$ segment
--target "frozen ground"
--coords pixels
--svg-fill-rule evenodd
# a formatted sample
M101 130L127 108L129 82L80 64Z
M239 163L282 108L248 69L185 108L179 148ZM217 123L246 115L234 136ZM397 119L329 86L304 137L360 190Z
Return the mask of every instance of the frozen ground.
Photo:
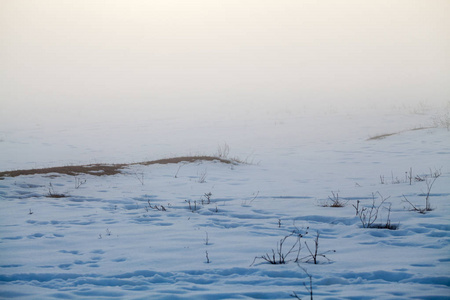
M314 299L450 299L450 133L445 127L406 131L413 128L431 126L435 112L394 110L382 114L369 111L353 113L334 112L301 114L282 112L245 118L233 115L217 119L213 117L177 119L139 118L130 124L124 117L106 128L103 124L90 122L75 126L40 126L21 128L7 128L1 132L1 171L69 164L104 162L135 162L179 155L214 154L218 145L225 142L231 147L231 153L250 163L233 165L216 162L203 162L129 167L121 174L110 176L73 176L54 174L7 177L0 181L0 297L6 299L242 299L290 299L293 292L306 300L309 296L303 284L310 282L303 268L312 276ZM298 264L296 248L287 258L287 264L270 264L258 258L277 249L277 242L293 232L303 234ZM377 206L383 197L388 198L380 208L376 224L386 224L391 204L390 221L398 230L363 228L354 206L370 207L374 193ZM430 192L432 211L422 214L410 210L403 197L422 208L435 170L440 172ZM326 252L326 258L319 256L319 264L312 264L305 242L313 251L316 232L320 233L318 254ZM335 192L346 205L340 208L324 207ZM293 235L287 239L282 251L285 255L297 239ZM372 135L401 132L383 139L367 140ZM426 181L408 180L410 168L414 177L418 176ZM63 198L48 197L49 189L56 194L65 194Z

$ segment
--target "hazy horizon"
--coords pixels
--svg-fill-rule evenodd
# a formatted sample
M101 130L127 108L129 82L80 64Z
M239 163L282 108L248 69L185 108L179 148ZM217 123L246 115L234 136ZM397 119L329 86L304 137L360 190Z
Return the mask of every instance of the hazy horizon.
M37 1L5 0L0 3L0 88L1 118L4 124L19 122L40 122L53 119L69 122L114 117L126 112L130 115L146 112L162 117L173 108L201 115L213 111L258 107L288 110L304 106L351 105L377 106L408 103L446 103L450 98L450 1L254 1L177 1L173 0L149 1L63 1L45 0Z

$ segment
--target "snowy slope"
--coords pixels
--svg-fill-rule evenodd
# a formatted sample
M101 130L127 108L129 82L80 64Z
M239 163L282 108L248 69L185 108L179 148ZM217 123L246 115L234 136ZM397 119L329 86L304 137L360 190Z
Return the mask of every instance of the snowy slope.
M116 140L104 138L110 129L98 128L80 133L71 130L62 133L55 129L45 133L29 130L3 132L3 170L97 161L108 162L133 162L176 155L213 153L218 144L229 143L231 152L250 163L233 165L217 162L202 162L144 166L135 165L114 176L68 175L53 174L6 177L0 181L0 297L4 299L268 299L290 299L293 292L305 299L310 296L302 283L310 283L304 268L312 277L314 299L450 299L450 133L445 127L408 131L415 127L431 125L430 114L420 115L395 112L386 115L354 114L276 115L269 118L202 120L202 124L171 121L160 131L147 131L154 121L126 127L117 126L122 144L116 148ZM378 212L377 224L385 224L389 217L396 230L364 228L353 206L370 207L374 199L379 205L382 197L387 198ZM277 250L279 240L295 232L286 240L282 253L286 254L302 233L300 255L296 244L285 264L271 264L260 258ZM423 214L412 211L403 198L422 208L435 171L439 173L429 193L432 211ZM307 246L313 251L316 232L319 232L319 249L318 264L313 264ZM345 203L344 208L326 207L335 193ZM401 132L382 139L367 140L372 135ZM48 197L50 188L51 193L66 195L61 198ZM34 148L36 155L24 154ZM413 180L407 179L411 167ZM417 175L425 181L414 180Z

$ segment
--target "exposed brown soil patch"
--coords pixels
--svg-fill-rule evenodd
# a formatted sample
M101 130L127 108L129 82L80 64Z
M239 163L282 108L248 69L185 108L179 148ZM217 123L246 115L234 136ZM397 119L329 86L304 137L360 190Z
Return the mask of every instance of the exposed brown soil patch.
M64 174L73 176L81 174L86 174L98 176L109 175L114 175L122 172L124 168L134 165L139 165L168 164L175 164L181 162L187 162L189 163L197 161L218 161L229 164L234 162L231 160L210 156L186 156L184 157L177 157L144 162L124 164L96 164L72 166L68 166L44 168L39 169L17 170L0 172L0 177L15 177L23 175L46 174L53 173Z

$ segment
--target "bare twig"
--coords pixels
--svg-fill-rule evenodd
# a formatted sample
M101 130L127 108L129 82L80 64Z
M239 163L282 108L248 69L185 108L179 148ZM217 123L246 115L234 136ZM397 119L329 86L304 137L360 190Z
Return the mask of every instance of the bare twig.
M178 178L178 174L182 166L183 166L187 163L184 163L180 164L175 175L174 174L174 178Z
M139 173L135 172L134 174L135 176L141 184L142 185L144 185L144 174L143 172Z
M429 199L432 187L436 180L440 175L435 174L435 178L434 176L432 180L426 180L427 189L426 200L426 211L430 211L432 210Z
M312 279L312 275L309 274L307 270L299 265L300 268L305 272L309 279L309 288L305 282L303 282L303 284L305 288L308 292L310 296L310 300L313 300L313 292ZM289 296L302 300L301 299L297 294L295 291Z
M250 204L258 197L259 193L259 191L257 191L255 195L254 193L255 196L250 200L249 204ZM247 206L247 200L243 200L242 205L243 206Z
M206 233L206 236L204 240L205 244L205 245L209 245L209 239L208 232L204 232Z
M337 252L334 250L329 250L325 252L321 253L318 252L319 246L319 232L317 231L316 237L314 240L314 245L313 252L310 248L306 241L305 240L305 244L310 254L302 259L307 259L306 262L310 262L312 260L314 264L317 264L318 262L317 258L320 257L322 257L328 260L328 261L332 261L328 258L327 258L325 254L332 252Z
M357 204L356 205L352 204L353 208L354 207L356 211L356 216L360 213L360 209L359 204L360 204L360 200L357 200Z
M257 191L256 195L254 197L250 202L250 204L258 197L259 193L259 191Z
M86 183L86 179L81 179L77 177L75 177L75 189L77 189L82 185Z
M205 170L199 173L198 174L199 177L198 182L201 183L205 183L206 181L207 171L205 168Z

